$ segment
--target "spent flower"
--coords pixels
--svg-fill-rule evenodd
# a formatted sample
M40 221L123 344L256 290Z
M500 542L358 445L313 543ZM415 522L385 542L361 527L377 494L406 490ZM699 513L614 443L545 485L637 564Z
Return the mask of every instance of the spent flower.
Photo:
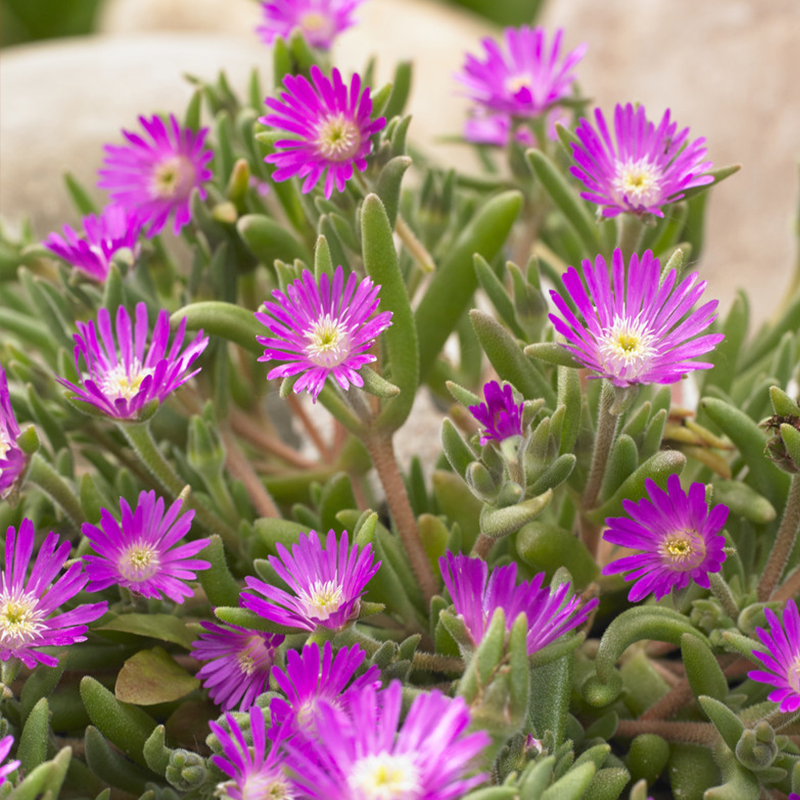
M185 383L199 371L188 372L191 365L207 346L208 338L200 330L185 349L181 352L187 325L186 317L182 320L169 348L170 330L170 316L167 310L160 311L154 328L150 345L145 356L149 327L147 308L143 302L136 305L134 324L124 306L118 308L116 316L116 341L109 311L103 307L98 311L97 322L76 322L79 333L73 336L76 343L74 354L76 367L81 377L79 386L57 376L59 382L74 393L73 399L87 403L110 417L121 420L137 420L147 404L160 404L173 391ZM85 364L86 373L81 374L81 361Z
M237 706L243 712L252 706L257 696L267 691L270 673L274 663L276 650L284 641L285 636L253 630L230 624L223 625L202 621L201 625L205 630L193 644L191 655L198 660L208 662L195 674L208 690L212 700L224 710L229 710Z
M20 434L20 429L10 402L10 395L5 370L0 365L0 499L7 497L13 490L25 469L26 461L25 455L17 444L17 438Z
M276 152L267 156L265 161L276 166L272 180L283 181L295 176L303 180L302 192L310 192L324 176L324 195L329 199L334 188L341 193L356 169L362 172L367 168L367 157L371 148L371 137L385 126L385 118L371 119L372 103L368 86L361 92L361 77L355 73L348 88L337 69L333 68L331 78L326 77L316 65L311 70L311 83L303 76L288 75L283 79L287 91L281 93L280 100L268 97L265 102L271 112L259 119L261 123L288 132L292 137L275 142Z
M154 491L141 491L134 511L124 498L120 498L121 523L105 508L101 510L100 527L84 522L81 532L91 543L96 554L82 557L90 580L88 591L99 591L114 585L124 587L137 594L152 598L167 597L179 604L194 593L184 582L196 579L196 571L210 568L210 562L192 557L209 545L210 539L199 539L178 546L178 542L188 534L195 512L191 510L181 514L183 499L177 498L166 511L164 498L157 498Z
M765 651L754 650L754 654L763 664L764 670L751 670L747 675L752 680L770 685L776 688L769 694L769 700L779 704L779 710L784 713L795 713L800 707L800 672L797 667L800 662L800 615L794 599L788 599L780 619L768 606L764 610L769 626L769 632L758 626L756 630Z
M704 160L706 153L705 138L689 141L689 128L677 132L677 123L671 121L669 108L657 126L648 120L644 106L619 105L615 106L613 139L600 109L595 110L596 130L587 119L581 119L575 132L580 141L571 143L576 164L569 171L583 183L587 191L581 193L582 198L599 205L603 216L612 217L624 212L640 215L651 214L663 217L663 207L683 198L685 190L713 183L713 176L706 174L714 164Z
M354 12L364 0L271 0L261 3L263 22L256 29L265 44L272 45L278 36L288 39L295 29L299 29L309 44L319 49L329 50L338 35L355 24Z
M269 556L269 562L277 574L289 588L290 592L252 577L246 577L246 587L262 597L244 592L240 597L241 605L278 624L313 631L318 626L330 629L339 629L358 616L362 595L368 582L378 570L380 562L375 563L371 543L360 550L356 544L350 546L346 530L337 543L335 531L329 531L324 548L317 533L313 530L307 535L301 534L297 544L293 545L291 554L281 543L276 544L279 557Z
M18 659L28 668L34 668L37 662L51 667L58 665L58 659L49 653L42 652L42 648L67 646L84 641L88 623L97 619L106 612L107 602L81 605L60 613L55 613L84 588L88 580L81 563L74 563L53 583L70 555L71 546L68 541L59 542L59 536L52 532L47 535L39 548L29 575L27 574L34 548L35 534L33 522L23 518L18 531L12 526L6 532L4 560L0 577L0 660Z
M349 275L345 285L343 268L339 265L332 278L323 273L318 282L309 270L288 286L285 295L277 289L271 293L277 302L265 302L263 312L256 312L255 316L268 330L271 336L257 336L257 341L266 348L259 361L284 361L289 363L274 367L268 374L268 379L300 376L294 384L294 392L308 391L315 401L331 374L342 389L347 390L350 385L363 386L363 379L358 372L363 366L376 360L376 356L368 352L377 336L391 325L392 312L386 311L375 314L379 305L379 285L374 285L369 277L360 281L354 272Z
M515 402L511 385L507 384L501 388L500 384L496 381L489 381L484 386L485 403L468 407L474 418L484 426L480 441L481 446L491 441L500 442L510 437L522 435L522 417L524 404Z
M603 574L627 573L625 579L635 581L629 593L629 599L635 603L652 593L658 600L673 591L686 587L692 581L705 588L710 588L709 573L718 573L726 557L724 551L725 539L721 532L728 517L728 507L720 503L709 510L706 500L706 487L700 483L693 483L687 494L681 486L679 477L674 474L668 477L666 492L649 478L645 482L648 497L637 503L629 499L622 500L627 517L606 518L605 541L640 552L616 560L604 567Z
M115 254L122 250L131 250L135 257L138 250L138 239L143 225L138 212L116 204L110 204L98 215L90 214L83 218L84 236L80 235L68 225L63 226L64 237L54 232L42 243L55 254L92 279L102 283L107 279L111 263Z
M490 573L485 560L449 553L439 559L441 573L458 615L462 618L475 647L481 643L496 609L502 608L509 631L518 615L526 613L528 623L527 650L532 655L583 623L597 604L596 598L583 605L579 596L567 597L571 587L569 583L562 583L555 590L542 585L546 573L539 573L532 580L516 585L517 565L513 563L493 568Z
M648 249L642 256L632 253L627 269L620 248L613 252L611 278L604 258L598 254L593 265L589 259L582 261L583 280L573 266L562 275L564 289L577 308L577 316L559 292L550 290L551 297L561 316L549 314L557 331L567 339L563 346L585 367L619 387L652 383L669 384L677 381L693 370L711 368L711 363L690 360L712 350L725 336L720 333L700 335L716 318L717 301L709 301L696 310L691 310L704 291L707 282L697 281L698 273L691 273L676 287L677 273L673 268L661 281L661 264Z
M105 145L106 156L97 187L109 190L112 200L138 215L143 224L148 224L147 236L154 236L162 230L172 213L174 234L178 234L191 218L190 201L192 190L197 189L201 198L205 200L206 192L203 184L212 178L212 171L206 166L213 156L213 150L203 148L207 132L206 128L196 132L180 124L174 115L170 115L168 123L156 115L149 119L140 115L139 121L144 131L143 135L122 130L127 145Z
M505 28L502 44L491 38L483 38L484 58L467 54L463 70L455 77L467 89L466 93L475 103L491 112L498 112L520 118L533 118L541 116L571 93L574 80L574 68L586 52L586 45L582 44L560 59L564 30L558 28L549 45L547 33L543 27L530 27L524 25L518 28Z

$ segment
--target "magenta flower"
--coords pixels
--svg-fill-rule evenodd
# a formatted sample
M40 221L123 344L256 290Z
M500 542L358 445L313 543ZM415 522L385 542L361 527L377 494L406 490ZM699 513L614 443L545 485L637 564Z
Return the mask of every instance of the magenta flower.
M191 655L198 660L208 662L195 674L208 690L212 701L226 711L238 706L241 711L246 711L254 703L257 696L267 691L270 672L273 665L276 650L284 640L285 636L247 629L234 625L221 625L203 621L201 625L207 632L200 634L200 639L192 643L193 649Z
M688 360L711 351L724 337L723 333L698 336L716 319L717 301L710 301L694 312L690 310L700 298L706 286L705 280L695 284L698 274L693 272L676 287L677 273L672 269L661 282L661 264L648 249L641 257L633 253L626 273L622 252L618 248L613 255L611 279L604 258L598 254L593 265L588 259L582 262L583 280L572 266L561 276L564 288L575 304L582 319L573 313L565 300L555 291L549 292L562 317L550 313L550 319L558 332L568 340L563 346L585 367L620 387L653 383L670 384L682 378L691 370L711 368L711 363Z
M98 555L86 555L83 559L90 581L87 590L99 591L114 585L122 586L137 594L152 598L167 597L180 604L194 593L183 581L196 579L195 571L211 568L208 561L191 558L210 544L210 539L199 539L176 547L178 541L188 534L194 514L193 510L180 514L183 500L179 498L165 511L164 498L156 498L155 491L142 492L139 496L136 508L133 512L125 499L120 497L121 525L108 510L102 508L100 527L87 523L82 525L82 532Z
M107 189L115 202L138 214L143 223L150 223L146 234L153 237L163 229L170 215L174 213L173 230L176 235L191 220L190 199L192 190L196 188L203 200L207 196L203 184L212 178L212 171L206 167L213 156L212 150L203 148L208 129L204 128L198 132L182 127L174 115L170 115L169 125L156 115L151 118L138 117L146 136L122 130L123 134L129 145L105 145L106 156L104 162L106 168L99 171L101 178L97 187Z
M510 115L501 113L485 113L484 109L478 106L465 122L463 131L464 139L470 143L504 147L508 145L511 135L513 123ZM535 144L534 136L527 127L518 127L515 132L514 137L520 144L529 147Z
M369 87L362 92L359 74L352 75L349 91L337 69L333 68L331 80L325 76L316 65L311 68L312 85L304 76L287 75L284 80L287 91L282 93L280 101L269 97L265 102L271 112L258 120L262 123L289 132L294 137L276 141L277 152L266 157L265 162L277 165L272 180L283 181L295 176L304 179L301 190L306 193L312 190L325 174L324 194L329 199L335 187L340 192L344 191L346 182L352 178L355 168L362 172L367 168L366 158L371 148L371 136L385 127L385 118L371 119L372 104Z
M81 359L85 363L87 374L81 376L81 385L76 385L63 378L56 377L61 384L74 392L73 399L89 404L110 417L121 420L137 420L146 405L155 401L159 404L173 391L185 383L199 371L187 372L192 363L206 348L208 341L201 330L181 353L186 327L186 318L182 320L168 351L170 316L166 309L159 312L149 348L145 357L145 348L149 326L147 308L143 302L136 305L135 322L133 326L127 310L121 305L116 314L116 343L108 309L100 308L96 324L77 322L78 334L74 335L76 369L81 373Z
M20 760L12 760L0 766L0 787L5 781L7 776L18 768L20 764ZM0 763L7 757L14 742L13 736L9 735L0 739Z
M766 652L754 650L754 654L762 663L766 670L754 670L747 673L750 679L776 687L768 696L769 700L779 704L780 711L784 713L793 713L800 708L800 673L797 668L800 661L800 617L795 601L789 598L782 614L782 621L769 607L764 609L770 628L769 632L757 626L756 630Z
M368 798L397 798L421 800L455 800L488 778L486 772L466 777L491 739L485 731L467 732L470 722L469 709L462 698L449 698L436 691L417 695L399 729L402 695L402 685L397 681L379 693L374 686L366 686L352 695L346 710L322 702L319 709L319 730L337 732L313 740L295 736L286 742L287 762L303 795L316 800L364 800Z
M282 670L277 666L272 668L272 677L287 699L276 698L271 701L270 712L273 726L296 725L305 729L313 727L320 702L339 707L346 705L349 697L366 685L380 684L380 672L374 664L363 674L351 681L364 660L366 654L358 645L338 650L334 656L331 643L326 641L321 658L319 645L315 642L304 646L301 654L293 650L288 651L286 669Z
M355 24L353 13L364 0L271 0L267 2L262 2L263 24L256 29L265 44L271 45L278 36L288 39L293 31L299 28L306 40L311 46L324 50L330 49L335 38L341 33Z
M282 771L277 742L267 751L266 725L262 710L258 705L252 705L249 710L249 731L253 745L249 745L239 724L231 714L226 712L225 719L230 732L214 721L208 722L212 733L218 738L224 755L213 754L211 761L231 779L217 786L215 796L230 800L254 800L258 798L285 798L289 800L295 797L291 783Z
M522 435L522 421L523 403L515 403L512 388L508 383L502 389L498 381L489 381L484 386L485 403L468 407L474 418L484 426L484 430L480 440L480 445L485 445L492 440L500 442L509 437Z
M581 193L582 198L600 205L603 216L612 217L624 212L640 215L647 213L663 217L662 207L683 198L685 190L713 182L713 176L705 174L714 164L703 160L706 154L703 138L688 142L689 128L677 132L677 123L671 122L668 108L658 126L647 120L644 106L615 106L614 123L615 146L601 110L595 109L597 132L587 120L581 119L575 132L581 143L572 143L573 153L577 166L571 167L570 172L583 183L588 191Z
M563 29L557 29L549 48L545 28L522 26L518 28L505 28L503 45L490 38L481 40L486 54L483 59L467 54L463 71L455 77L467 90L467 94L473 101L489 110L523 118L539 117L570 94L574 80L573 70L586 52L586 44L580 45L560 60L560 52L563 35Z
M20 429L11 405L10 396L5 370L0 365L0 499L4 499L12 492L25 468L26 460L24 453L17 445L17 438L20 434Z
M142 226L139 213L113 203L106 207L99 216L91 214L83 218L84 236L80 236L68 225L63 226L64 238L54 232L42 242L47 248L95 281L103 282L107 279L112 259L118 251L129 248L136 255L138 248L138 239Z
M4 563L0 572L0 660L19 659L26 667L33 668L38 662L48 666L56 666L59 660L52 655L41 652L41 648L70 645L84 641L88 623L98 619L106 612L107 602L83 605L61 613L54 613L84 588L88 579L80 563L73 563L55 583L51 585L69 557L71 546L67 541L59 543L59 536L51 531L40 546L30 575L26 578L34 546L35 534L33 522L23 518L18 533L12 525L6 532Z
M687 586L692 581L705 588L710 587L708 573L718 573L726 557L724 552L725 540L721 532L728 515L728 507L719 503L709 511L705 500L706 490L702 483L693 483L687 495L682 489L679 476L669 475L666 492L649 479L645 482L648 498L636 503L625 498L623 505L628 517L606 518L607 529L602 538L611 543L639 551L636 555L622 557L603 568L603 575L627 572L626 580L635 580L628 597L635 603L653 592L656 599Z
M517 564L513 563L493 569L490 576L488 565L482 559L448 553L439 559L440 569L457 614L462 618L473 643L477 647L481 642L496 609L502 608L509 631L520 613L526 613L529 630L527 638L528 655L532 655L583 623L597 604L596 598L582 606L580 597L574 596L566 600L570 587L570 583L561 583L555 591L542 585L545 573L540 573L531 580L516 585Z
M257 341L266 348L259 361L284 361L289 363L275 367L268 373L268 379L289 377L303 373L293 386L295 394L307 389L315 402L329 374L333 376L343 390L348 390L350 385L363 386L363 380L357 371L377 358L368 352L377 336L391 325L392 312L386 311L373 315L379 305L379 288L368 277L359 282L355 273L350 273L345 286L343 269L339 265L332 279L322 273L318 283L309 270L289 285L285 295L276 289L272 293L277 302L265 302L263 313L258 312L254 315L268 330L272 337L256 336Z
M350 546L346 530L337 544L335 531L329 531L324 549L317 534L313 529L307 536L301 535L297 544L293 546L291 555L281 543L276 544L280 559L270 555L269 561L275 571L288 587L291 593L252 577L246 577L246 586L267 599L244 593L240 596L241 605L278 624L311 631L320 626L330 629L339 629L358 616L361 597L368 582L378 570L380 562L375 563L370 543L359 552L357 545Z

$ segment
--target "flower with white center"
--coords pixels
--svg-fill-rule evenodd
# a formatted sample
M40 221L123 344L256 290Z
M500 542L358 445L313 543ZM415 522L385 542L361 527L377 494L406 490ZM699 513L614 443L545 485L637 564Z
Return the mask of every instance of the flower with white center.
M269 0L261 3L263 18L262 24L256 29L265 43L271 45L278 36L288 40L293 31L299 29L312 47L324 50L330 49L335 38L342 32L355 24L353 14L355 10L364 0Z
M550 293L560 315L549 314L556 329L567 341L561 345L583 366L620 387L653 383L670 384L685 376L690 370L711 368L711 363L690 360L711 351L725 336L717 333L700 335L716 318L717 301L711 301L692 311L707 285L704 281L697 282L697 273L690 274L677 286L677 273L673 269L661 279L661 264L648 249L641 257L634 253L626 269L621 251L617 248L613 255L611 275L603 257L598 255L593 263L586 259L582 264L583 279L572 266L562 276L563 286L577 310L577 315L557 290Z
M357 545L350 546L346 531L337 543L335 532L331 530L323 547L316 532L311 530L307 536L301 535L291 554L281 543L276 544L279 557L270 556L269 561L275 571L288 587L290 592L252 577L246 577L247 588L258 594L241 593L240 604L265 618L282 625L312 631L318 626L333 629L340 629L357 616L360 608L360 600L367 583L378 570L380 563L373 560L372 546L368 543L360 552Z
M6 498L14 489L21 477L26 465L25 455L17 444L17 438L21 432L11 405L10 396L5 370L0 365L0 499Z
M80 563L74 563L53 583L69 557L71 547L69 542L61 542L55 533L49 533L41 545L29 575L28 570L34 547L35 533L33 523L24 518L18 531L13 527L7 528L3 566L0 572L0 660L19 659L26 667L33 668L37 662L50 666L57 666L59 660L41 649L56 646L65 646L84 641L88 623L98 619L106 610L107 602L82 605L65 612L57 613L59 608L84 588L88 579Z
M211 567L209 562L192 557L209 545L210 539L200 539L176 546L190 531L194 510L180 515L183 499L177 499L166 511L163 498L156 499L155 491L140 493L135 510L131 509L124 498L120 498L121 525L107 509L102 509L100 527L85 522L81 531L91 543L95 554L82 557L90 580L88 591L99 591L114 585L125 587L134 593L153 598L167 597L179 604L194 593L184 581L196 579L195 571Z
M18 768L20 764L20 760L12 760L0 765L0 787L5 781L7 776ZM0 739L0 762L6 759L14 742L13 736L9 735Z

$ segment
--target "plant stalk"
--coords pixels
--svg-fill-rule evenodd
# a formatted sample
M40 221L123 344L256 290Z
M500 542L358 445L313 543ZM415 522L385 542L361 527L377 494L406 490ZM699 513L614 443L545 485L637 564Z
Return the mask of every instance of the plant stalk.
M421 268L423 272L428 273L432 272L436 269L434 259L417 237L402 217L398 214L395 227L395 231L408 251Z
M757 595L759 602L764 602L770 599L780 579L793 548L800 522L800 475L796 474L792 478L789 493L778 533L767 563L758 585Z
M59 505L79 530L86 518L77 496L64 479L38 454L34 454L31 460L26 479L39 487L54 501Z

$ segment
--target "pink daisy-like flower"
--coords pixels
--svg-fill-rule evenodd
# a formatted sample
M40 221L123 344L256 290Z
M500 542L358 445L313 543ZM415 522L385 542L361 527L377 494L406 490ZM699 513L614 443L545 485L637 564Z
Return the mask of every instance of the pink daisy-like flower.
M154 491L142 491L134 512L124 498L120 498L121 525L107 509L101 509L100 528L87 522L82 525L82 532L98 555L86 555L83 559L90 581L87 590L99 591L116 584L146 597L159 598L163 595L180 604L194 593L183 581L196 579L195 571L211 568L208 561L191 558L210 544L210 539L201 539L175 546L189 532L194 514L193 510L180 514L183 500L179 498L165 511L164 498L157 498Z
M38 662L48 666L57 666L58 658L40 651L44 647L65 646L84 641L88 623L97 619L105 613L107 606L106 601L83 605L62 613L54 613L84 588L88 580L81 564L73 563L55 583L51 585L69 557L71 546L69 542L59 542L59 535L50 532L40 547L30 574L26 577L34 546L35 534L33 522L23 518L18 531L13 527L8 527L6 534L4 561L0 575L0 660L19 659L26 667L33 668Z
M371 137L385 126L385 118L371 119L372 104L369 87L362 92L359 74L352 75L349 91L337 69L332 69L332 79L327 78L316 65L311 70L312 84L303 76L288 75L283 79L287 91L282 93L279 100L267 98L265 102L271 112L258 120L264 124L289 132L293 137L275 142L277 152L266 157L265 162L277 165L272 180L283 181L295 176L304 179L301 190L306 193L312 190L325 174L324 194L328 199L335 188L341 193L357 168L361 173L368 167L366 158L371 148Z
M324 50L330 49L335 38L342 32L355 24L353 13L364 0L271 0L262 4L263 24L256 29L265 44L271 45L278 36L288 39L294 29L299 29L309 44L314 47Z
M170 115L169 125L156 115L149 119L141 115L138 119L147 137L123 130L123 134L129 145L105 145L105 169L100 170L99 188L107 189L115 202L138 214L143 223L150 223L146 234L153 237L163 229L170 215L174 213L173 230L176 235L191 220L190 199L192 190L197 188L201 198L205 200L206 192L202 185L214 176L207 165L213 156L213 150L203 148L208 128L196 132L181 126L174 115Z
M285 671L276 666L272 668L272 677L287 699L276 698L271 701L270 712L273 726L298 726L304 729L313 727L320 701L337 706L346 705L349 696L367 685L380 684L380 673L375 665L370 666L364 674L352 680L356 671L362 664L366 655L358 645L338 650L334 656L331 643L326 641L321 656L319 645L315 643L305 645L301 653L292 650L288 651Z
M320 703L318 729L337 733L312 739L301 736L290 738L285 745L287 764L304 796L317 800L365 800L379 798L402 798L406 800L456 800L488 778L486 772L467 777L491 739L484 730L468 733L470 712L463 698L448 698L436 690L416 696L401 726L402 685L397 680L380 693L374 686L367 686L352 694L346 710L326 703Z
M139 214L115 203L106 207L99 216L90 214L82 220L85 234L82 238L68 225L63 226L64 238L54 232L43 242L44 246L95 281L104 282L107 278L113 256L122 249L130 249L135 255L138 249L138 239L142 226Z
M320 626L330 629L340 629L357 616L360 608L360 599L368 582L378 570L381 562L375 563L371 544L367 544L360 552L357 545L350 546L346 530L337 544L335 531L329 531L324 549L316 532L312 530L307 536L301 535L291 554L281 543L276 544L280 559L270 555L269 561L278 576L287 584L291 593L252 577L246 577L246 586L267 599L244 592L240 597L241 605L278 624L311 631Z
M350 274L345 285L343 269L339 265L332 279L322 273L318 284L312 273L307 271L287 287L286 295L275 289L272 293L277 302L265 302L265 312L256 312L255 317L270 331L271 337L257 336L257 341L266 348L259 361L286 361L290 363L275 367L268 374L268 379L289 377L303 373L293 386L295 394L307 389L315 402L329 374L333 376L343 390L347 390L350 385L363 386L363 380L357 371L364 365L375 361L376 357L368 352L377 336L391 325L392 312L386 311L370 316L378 309L380 285L374 285L368 277L359 282L355 273Z
M570 587L570 583L562 583L554 590L542 585L546 573L539 573L532 580L516 585L517 564L492 568L491 575L485 560L449 553L439 559L441 573L457 613L463 620L475 647L480 644L492 619L495 609L503 609L509 631L518 616L525 612L528 624L527 651L532 655L583 623L597 604L596 598L582 606L578 595L566 600Z
M634 384L673 383L692 370L710 368L713 364L689 360L712 350L724 338L724 334L707 334L699 336L716 318L717 301L710 301L695 311L690 311L707 286L705 281L696 282L699 273L691 273L676 288L677 272L671 269L661 282L661 264L648 249L641 257L634 253L626 270L621 250L617 249L613 254L611 279L604 258L598 254L593 265L589 259L582 261L583 280L572 266L562 276L563 287L575 304L582 319L574 314L565 300L555 291L549 292L561 316L549 315L557 331L567 339L563 346L584 366L617 386L626 387Z
M221 625L203 621L201 625L207 632L200 634L200 639L192 643L193 649L191 655L198 660L208 662L195 674L209 691L212 700L224 710L230 710L238 705L241 711L247 710L255 701L256 697L267 690L270 672L273 666L275 653L285 637L281 635L246 629L235 625Z
M489 38L483 39L484 59L467 54L463 71L455 77L467 90L467 95L478 104L492 111L523 118L539 117L561 100L570 94L574 80L573 69L586 53L586 44L580 45L560 59L563 30L558 28L548 48L545 28L522 26L518 28L505 28L503 44Z
M596 131L586 119L581 119L575 131L580 143L572 143L573 157L578 165L571 167L570 172L583 183L587 190L580 197L600 205L602 216L613 217L625 211L639 215L647 213L663 217L662 207L683 198L685 190L713 182L713 176L705 174L714 164L703 160L706 154L704 137L688 142L689 128L677 132L677 123L671 122L668 108L658 126L647 119L644 107L628 104L615 106L613 140L600 109L595 110Z
M272 744L268 753L267 748L266 725L262 709L254 704L249 710L249 732L252 746L248 742L239 724L231 714L226 712L225 718L229 732L216 722L210 721L209 726L213 734L218 738L223 751L222 755L214 754L210 760L231 779L217 786L215 796L228 800L255 800L259 798L272 798L290 800L296 797L292 784L282 770L282 759L279 755L278 742Z
M163 402L170 393L185 383L199 371L187 372L192 363L206 348L208 341L201 330L181 353L186 327L186 319L182 319L169 350L170 316L166 309L159 312L149 348L145 357L145 349L149 328L147 309L144 303L138 303L133 326L127 310L121 305L116 314L116 342L109 312L104 308L99 309L96 326L94 321L76 323L79 333L74 335L76 346L74 351L76 368L81 373L81 360L85 363L87 374L82 375L81 385L76 385L63 378L56 377L61 384L74 392L73 398L87 403L113 418L121 420L136 420L145 405L154 401Z
M800 674L797 667L800 662L800 617L795 600L789 599L782 614L782 620L769 608L765 608L765 614L770 627L769 633L760 627L755 628L766 652L754 650L754 654L763 664L765 670L752 670L747 674L750 679L776 687L768 696L769 700L779 704L780 711L784 713L795 713L800 707Z
M20 434L20 429L11 405L10 396L5 370L0 365L0 500L6 497L12 492L26 466L26 459L24 454L17 444L17 438Z
M705 588L710 587L708 574L719 572L726 557L724 552L725 540L721 532L728 515L728 507L719 503L709 511L705 500L706 490L702 483L693 483L687 496L681 486L679 476L669 475L666 492L650 479L645 482L648 498L636 503L625 498L622 505L629 517L606 518L607 529L602 538L611 543L639 551L636 555L622 557L604 567L603 574L627 573L626 580L635 580L628 598L635 603L653 593L656 599L687 586L692 581Z
M522 435L522 421L523 403L515 403L512 388L508 383L502 389L498 381L489 381L484 386L485 403L469 407L470 414L485 427L479 444L484 445L493 440L500 442L509 437Z
M7 776L18 768L21 763L17 760L12 760L0 766L0 787L5 781ZM7 757L14 742L13 736L9 735L0 739L0 763Z

